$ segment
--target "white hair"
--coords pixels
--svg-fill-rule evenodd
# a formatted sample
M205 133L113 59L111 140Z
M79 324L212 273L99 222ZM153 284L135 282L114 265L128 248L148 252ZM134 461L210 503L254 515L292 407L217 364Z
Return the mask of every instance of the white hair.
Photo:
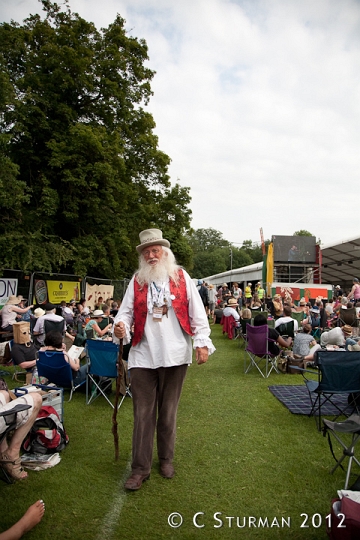
M175 257L173 253L169 248L162 246L163 255L156 265L152 266L147 263L141 252L139 259L139 269L136 275L137 280L140 285L148 284L153 281L157 282L166 281L169 276L177 285L179 280L178 271L180 267L177 265Z

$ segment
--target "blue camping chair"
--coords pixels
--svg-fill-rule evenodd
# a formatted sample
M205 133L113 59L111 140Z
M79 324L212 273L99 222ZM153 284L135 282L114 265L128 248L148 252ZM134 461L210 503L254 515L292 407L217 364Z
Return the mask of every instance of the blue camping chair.
M106 388L102 387L99 378L116 379L118 375L117 370L117 365L119 350L119 345L109 341L98 340L87 340L86 344L86 348L88 363L88 372L86 392L86 403L89 404L101 395L105 398L113 409L115 407L106 394ZM120 407L126 395L132 396L130 390L127 386L118 407Z
M85 383L85 380L76 385L74 384L72 370L70 364L66 361L63 351L39 351L38 353L39 357L37 361L38 377L45 377L50 383L54 383L58 387L70 389L70 396L69 401L71 400L74 391Z

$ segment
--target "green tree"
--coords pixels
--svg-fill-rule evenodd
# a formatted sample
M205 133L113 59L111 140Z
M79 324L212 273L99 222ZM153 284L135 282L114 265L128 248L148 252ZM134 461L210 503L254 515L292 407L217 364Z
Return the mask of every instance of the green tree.
M216 247L222 247L230 245L230 243L224 239L222 233L212 228L205 229L201 228L196 230L192 230L191 234L188 236L190 244L194 252L194 253L212 250Z
M245 253L246 253L251 260L250 264L260 262L263 260L263 257L261 245L259 243L255 243L250 240L244 240L242 245L240 249Z
M191 273L192 277L200 278L216 274L223 272L227 270L226 259L224 256L224 253L222 249L216 249L213 251L204 251L200 252L194 256L194 265L193 269Z
M48 0L42 0L45 18L33 14L20 25L14 22L0 24L0 85L4 83L0 92L0 167L2 221L0 225L0 246L2 250L2 266L25 270L62 271L116 278L131 274L136 265L137 256L132 247L138 243L138 231L153 226L160 226L173 240L180 264L191 264L191 251L184 235L190 229L189 191L177 185L171 186L168 174L170 158L158 148L154 118L144 109L152 94L150 84L154 73L144 65L148 58L147 43L127 35L124 19L118 16L108 28L99 30L90 22L71 12L67 2L63 9Z
M240 248L233 248L232 253L232 268L240 268L254 263L259 261L253 259L250 253L247 253L244 249Z
M306 230L300 230L295 232L294 231L293 236L306 236L310 237L314 236L313 234Z

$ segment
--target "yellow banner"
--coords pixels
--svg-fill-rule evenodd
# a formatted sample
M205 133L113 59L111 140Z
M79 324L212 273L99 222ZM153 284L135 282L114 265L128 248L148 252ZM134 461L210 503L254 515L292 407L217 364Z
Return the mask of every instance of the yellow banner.
M63 301L69 302L73 299L78 302L80 299L80 282L62 281L47 281L48 298L49 302L55 304L59 304Z
M270 243L268 247L267 262L267 276L266 280L267 284L266 283L267 295L271 294L270 287L273 280L274 261L273 256L273 243Z

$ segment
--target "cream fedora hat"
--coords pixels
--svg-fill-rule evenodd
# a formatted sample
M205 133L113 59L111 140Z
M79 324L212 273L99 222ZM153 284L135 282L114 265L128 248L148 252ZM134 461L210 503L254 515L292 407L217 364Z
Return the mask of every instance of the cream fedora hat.
M143 249L152 245L160 245L165 247L170 248L170 242L162 237L162 231L158 229L147 229L139 233L140 245L136 246L136 250L141 253Z

